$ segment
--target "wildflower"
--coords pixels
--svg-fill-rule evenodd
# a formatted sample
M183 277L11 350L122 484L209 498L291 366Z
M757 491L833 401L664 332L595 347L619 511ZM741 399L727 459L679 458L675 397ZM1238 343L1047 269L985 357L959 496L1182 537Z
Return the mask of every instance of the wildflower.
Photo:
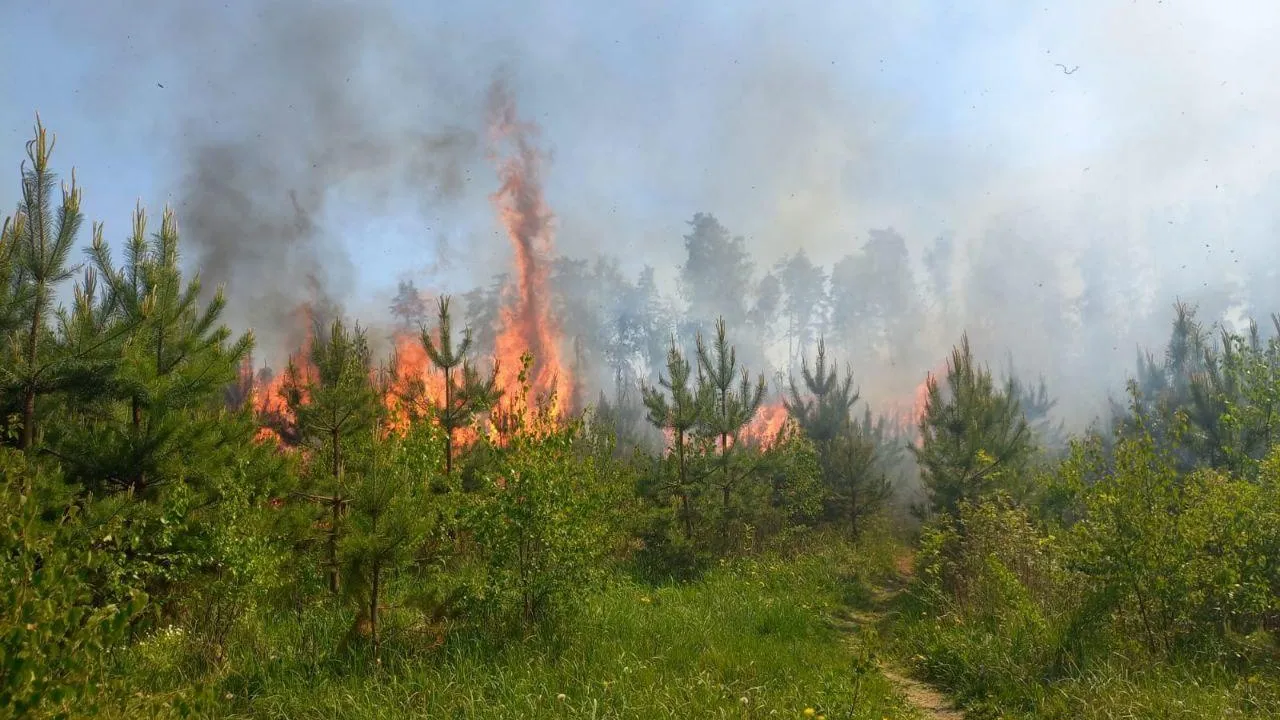
M805 717L815 717L815 710L811 707L806 707L803 712Z
M560 693L555 697L558 701L562 702L566 701L567 697L564 693Z

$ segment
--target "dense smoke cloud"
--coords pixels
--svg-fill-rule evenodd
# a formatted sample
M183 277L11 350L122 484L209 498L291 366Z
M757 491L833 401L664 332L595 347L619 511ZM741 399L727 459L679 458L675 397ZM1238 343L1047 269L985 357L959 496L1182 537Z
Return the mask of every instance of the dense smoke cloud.
M737 335L766 346L780 370L797 354L766 319L774 263L799 250L841 288L830 305L873 312L867 343L835 314L817 331L844 336L841 358L852 361L867 398L901 398L967 329L979 354L999 367L1010 354L1023 374L1044 373L1070 416L1085 421L1132 365L1136 345L1159 346L1176 297L1203 305L1203 320L1280 310L1280 287L1270 270L1280 189L1271 172L1280 154L1271 121L1280 105L1280 53L1269 49L1280 6L1241 0L1214 5L1092 0L1033 5L989 0L945 8L933 3L606 4L547 0L513 10L499 4L274 2L249 11L193 3L181 10L118 0L59 14L50 43L90 48L86 89L101 123L155 114L156 135L175 140L171 157L109 158L116 163L154 163L159 187L175 193L193 264L231 286L237 320L271 336L272 315L311 295L309 281L362 317L384 311L386 301L354 290L371 273L388 298L400 276L413 275L422 289L464 291L508 270L509 249L486 199L498 182L483 156L484 95L496 67L508 63L522 113L542 126L547 202L558 218L557 248L573 258L617 257L592 273L636 291L645 265L670 306L613 305L615 326L676 324L688 296L677 287L690 218L712 212L731 236L743 236L757 283ZM404 227L422 227L422 257L451 261L447 275L387 259L382 250L401 241L369 229L379 217L409 217ZM7 94L24 114L45 97ZM891 281L865 268L891 265ZM81 153L70 159L85 167L99 160ZM692 316L713 315L720 308L692 307ZM784 292L772 312L789 315Z

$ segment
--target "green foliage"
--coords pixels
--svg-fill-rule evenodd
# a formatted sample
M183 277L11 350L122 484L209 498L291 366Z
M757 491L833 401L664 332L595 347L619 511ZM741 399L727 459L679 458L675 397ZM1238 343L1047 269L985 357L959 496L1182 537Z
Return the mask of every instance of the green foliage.
M439 517L431 506L432 484L428 479L438 470L430 464L437 456L423 440L435 440L420 430L403 439L393 433L374 440L368 464L359 470L348 484L350 496L339 552L347 583L345 589L349 597L356 598L361 618L367 622L375 660L379 662L379 629L380 603L386 600L385 589L388 579L403 570L432 529L432 520Z
M0 449L0 523L0 618L0 718L68 717L72 710L82 713L93 710L102 684L105 654L125 640L130 619L140 613L147 596L136 592L122 603L95 604L91 580L102 555L81 545L83 520L74 505L62 512L44 502L59 481L11 449Z
M764 497L749 497L743 500L744 513L757 538L779 546L789 546L795 537L812 528L820 517L825 497L825 489L822 483L822 462L816 445L793 423L787 423L766 449L760 453L757 471L764 481L756 486Z
M1073 444L1065 459L1034 452L1059 441L1045 384L998 383L974 359L966 337L951 355L945 383L931 376L918 446L868 409L855 421L852 375L828 366L824 340L785 404L793 419L770 439L747 431L766 393L737 362L760 348L730 345L724 317L705 342L706 316L681 328L697 341L694 366L671 337L664 373L634 401L624 390L651 365L667 320L649 269L634 286L608 263L558 262L556 280L587 285L602 304L620 286L613 320L559 296L557 310L575 330L576 359L616 373L617 400L575 419L552 413L554 398L528 403L528 355L510 411L493 408L500 388L471 365L471 330L455 340L448 297L419 340L438 377L379 373L361 327L317 324L313 341L285 372L285 444L257 445L249 335L235 337L221 322L225 298L182 273L177 220L168 209L154 235L140 207L118 262L95 225L88 268L69 296L62 293L81 216L74 176L57 203L49 161L53 143L37 120L17 214L0 226L0 403L7 447L0 450L0 717L189 714L293 716L779 716L884 717L908 712L875 668L876 637L867 620L830 619L846 604L880 605L900 559L880 510L915 457L935 513L918 540L917 576L886 626L914 670L952 690L978 713L1068 717L1275 717L1280 709L1275 657L1280 618L1280 450L1272 438L1280 387L1280 339L1223 332L1215 341L1181 304L1163 362L1144 355L1114 439L1093 435ZM709 216L695 215L680 285L693 304L767 333L781 305L802 354L826 307L822 271L798 253L762 282L750 313L751 263L742 246ZM859 281L830 296L842 336L860 357L901 359L914 342L910 269L901 237L883 231L834 272ZM412 283L403 283L392 308L407 327L423 319L423 303ZM502 297L491 289L468 302L470 317L496 319ZM635 427L643 415L668 440L660 455L648 454ZM459 448L459 432L495 428ZM481 323L477 343L492 341L491 323Z
M812 372L806 358L802 356L801 373L807 396L798 387L794 377L790 379L790 398L784 401L789 413L812 440L820 446L831 441L846 431L851 423L851 410L859 399L859 392L853 388L852 368L847 368L843 379L839 378L835 367L828 368L825 340L820 339Z
M1034 511L1000 498L961 503L957 517L940 516L923 532L914 588L904 605L898 645L921 673L957 693L972 709L998 714L1013 711L1036 717L1113 717L1131 714L1176 717L1268 717L1280 704L1278 677L1268 667L1275 647L1266 630L1276 626L1275 550L1280 546L1274 488L1280 457L1268 456L1255 477L1243 479L1208 469L1181 471L1178 458L1143 427L1137 413L1109 453L1097 440L1077 444L1047 483L1046 505ZM1037 515L1050 524L1038 527Z
M735 348L728 343L725 319L719 317L715 326L716 336L709 349L700 334L696 339L699 377L698 398L702 406L699 432L716 442L715 472L707 475L713 486L720 491L722 537L726 537L733 522L732 503L734 492L754 478L754 465L749 458L742 458L738 450L740 432L758 410L763 400L766 388L764 376L760 375L753 386L746 368L738 369Z
M695 582L650 586L619 578L583 587L571 624L497 646L485 634L458 634L436 649L410 628L388 637L381 669L343 662L330 651L345 630L346 618L335 609L265 618L260 642L244 645L232 664L238 670L213 686L221 714L239 717L362 718L402 717L541 718L802 717L806 707L830 719L878 720L911 716L903 701L876 669L872 638L847 635L829 621L856 578L878 576L871 549L822 536L809 543L811 551L791 559L769 555L726 562ZM132 672L148 693L158 694L190 680L176 676L158 653L145 659L133 658Z
M59 390L66 374L76 368L76 357L60 351L48 323L57 285L70 278L75 271L66 264L83 219L80 209L81 193L75 182L74 171L70 186L63 185L61 203L55 207L53 196L56 177L49 164L55 143L37 117L34 138L26 144L29 166L24 163L22 171L22 199L15 218L4 223L7 248L3 251L12 258L11 273L13 284L6 313L8 330L4 360L0 365L0 391L6 399L6 412L15 411L19 414L18 446L25 449L34 447L37 435L37 400Z
M978 498L998 489L1014 489L1033 450L1032 437L1015 395L1007 388L997 387L989 370L976 364L966 335L954 350L947 364L945 393L934 376L928 377L926 407L919 424L922 441L919 447L913 447L933 512L956 513L961 501Z
M700 490L700 484L690 468L694 454L691 444L691 435L701 422L704 408L697 393L698 389L690 386L691 366L678 349L673 336L667 358L667 377L659 376L659 386L642 385L642 398L647 411L647 418L654 427L669 433L670 453L662 459L652 491L657 502L661 503L668 498L678 502L675 512L679 515L686 543L692 542L694 534L694 501Z
M855 537L860 534L867 519L882 509L892 495L892 487L883 468L880 455L881 448L863 425L850 425L821 448L821 475L825 484L829 517L836 519Z
M339 592L340 564L338 549L342 517L349 499L344 467L347 455L364 452L381 409L377 391L373 383L371 354L364 333L358 326L349 331L340 319L335 319L326 333L317 325L308 365L291 361L286 371L284 391L287 404L296 419L300 438L323 464L313 463L306 477L308 492L303 496L323 507L326 517L322 521L326 538L326 561L330 593Z
M561 620L576 606L582 588L590 586L600 575L603 559L610 548L609 495L597 458L577 452L575 445L582 428L575 424L545 432L517 434L492 468L485 487L475 498L463 523L473 532L489 569L483 600L496 620L516 619L525 626Z
M1123 631L1142 639L1150 653L1166 655L1226 638L1228 632L1252 633L1276 608L1266 553L1276 546L1276 513L1257 485L1208 470L1180 473L1171 454L1159 449L1150 433L1122 439L1115 450L1114 468L1085 491L1085 518L1074 527L1079 567L1090 576L1090 591L1112 602Z
M50 449L62 459L72 478L94 492L126 491L142 497L154 497L157 488L179 481L194 486L210 483L229 461L227 450L245 439L236 422L227 422L221 400L224 387L234 382L251 346L251 336L245 334L230 344L230 329L218 323L226 301L220 291L201 308L199 279L184 282L179 266L179 242L176 218L170 209L165 212L159 233L147 238L145 211L136 209L124 267L116 268L99 233L91 250L94 268L104 287L99 303L94 304L94 284L84 284L71 318L63 323L69 347L83 356L101 359L106 382L90 388L88 377L71 390L77 409L74 419L49 432Z

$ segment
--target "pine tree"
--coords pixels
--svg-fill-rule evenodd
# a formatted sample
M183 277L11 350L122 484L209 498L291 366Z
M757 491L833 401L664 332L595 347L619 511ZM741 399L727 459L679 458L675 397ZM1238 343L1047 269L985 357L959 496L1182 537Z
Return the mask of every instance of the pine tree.
M966 334L947 362L946 395L933 375L926 380L927 394L925 411L919 423L922 445L911 448L919 464L922 478L934 510L953 514L962 500L979 497L998 487L1003 477L1016 477L1033 450L1031 434L1016 397L1011 397L1005 389L997 386L989 370L978 365L974 358Z
M220 288L206 305L200 302L201 284L198 276L186 282L179 267L179 233L173 210L165 209L159 232L148 238L146 213L137 207L123 267L116 268L100 232L95 232L90 254L94 267L77 290L74 310L60 332L69 348L81 358L102 361L105 349L110 351L110 380L100 388L87 387L93 375L67 385L86 405L96 393L97 410L80 424L80 432L66 438L73 444L59 453L85 483L103 483L143 496L152 486L180 479L190 484L222 471L235 429L225 419L221 398L226 387L235 382L253 343L249 333L231 341L231 331L219 321L226 302ZM93 303L99 276L105 288L100 304ZM120 343L103 344L113 334L119 335Z
M470 326L462 329L462 340L453 345L453 321L449 312L449 296L440 297L436 317L438 321L439 342L435 342L427 330L422 331L421 342L427 356L444 377L444 395L435 411L436 420L444 430L444 475L453 475L453 441L458 429L467 427L479 412L498 403L501 394L498 388L498 362L494 362L488 378L481 378L479 372L467 357L472 342Z
M375 432L370 437L372 453L351 484L346 531L340 544L347 594L357 600L361 618L367 620L375 663L380 663L380 605L384 597L385 578L401 569L430 530L430 513L426 513L426 485L414 481L423 473L434 472L429 468L415 466L414 457L430 457L431 453L412 452L413 438L402 439L394 433Z
M498 368L496 361L487 379L483 378L467 357L474 341L470 327L465 327L460 342L454 344L449 295L438 299L437 326L438 340L424 327L421 333L420 341L428 357L443 377L443 397L434 400L427 398L425 384L421 378L410 378L405 398L411 406L420 408L425 404L431 405L436 420L445 433L445 476L451 476L453 471L454 445L457 431L470 425L476 414L496 404L501 396L496 384Z
M659 387L641 384L642 397L650 423L658 429L671 432L673 453L676 463L675 477L663 485L663 489L679 498L686 539L693 538L692 501L694 487L690 473L690 437L701 421L703 409L694 388L690 387L691 366L681 353L672 337L667 356L667 377L659 376Z
M850 411L859 399L860 393L853 388L853 377L851 368L847 368L843 379L838 377L836 369L827 365L825 339L819 339L817 353L812 373L805 357L801 357L801 372L805 389L810 397L805 397L796 382L794 377L790 378L790 400L784 400L784 405L809 438L819 446L839 436L851 422Z
M34 139L27 143L26 150L30 166L24 162L22 170L22 199L14 220L6 223L7 235L14 240L14 279L20 310L21 327L10 332L11 357L4 363L0 382L17 396L21 426L18 444L21 449L31 449L36 440L38 399L58 389L59 374L70 360L56 352L55 339L46 322L53 304L55 287L72 276L76 270L68 266L67 259L83 219L80 210L81 195L73 171L70 186L63 185L61 202L55 210L53 194L56 177L48 165L55 143L37 117Z
M832 515L846 521L853 537L859 534L863 520L878 510L889 497L891 489L880 457L885 423L874 424L869 409L862 423L852 420L851 411L860 394L853 387L852 369L847 368L843 378L827 362L825 340L820 339L812 372L803 356L801 369L805 392L801 391L793 376L790 381L790 399L783 402L790 414L813 442L818 452L820 470Z
M325 482L329 492L306 496L328 508L327 548L330 592L337 593L339 587L339 568L338 547L341 519L349 501L344 474L344 462L347 452L366 438L375 424L380 407L379 399L372 381L371 353L364 334L358 325L349 332L340 319L335 319L326 334L319 326L311 350L311 373L291 360L287 369L284 390L287 405L296 418L303 441L318 450L327 463Z
M10 338L22 325L22 288L17 286L20 239L25 232L23 215L19 214L15 217L6 217L0 225L0 337Z
M846 522L851 535L855 538L859 537L865 519L878 511L891 496L892 487L878 458L878 447L874 434L858 424L848 424L834 437L825 442L819 449L819 459L822 474L835 509Z
M700 334L697 338L697 355L699 367L699 398L704 406L701 421L703 431L706 435L717 439L719 447L719 484L724 509L729 507L732 490L745 473L735 472L732 461L739 432L752 418L762 403L766 389L763 373L753 385L745 368L738 370L735 348L728 343L725 320L721 317L717 320L715 340L709 349Z

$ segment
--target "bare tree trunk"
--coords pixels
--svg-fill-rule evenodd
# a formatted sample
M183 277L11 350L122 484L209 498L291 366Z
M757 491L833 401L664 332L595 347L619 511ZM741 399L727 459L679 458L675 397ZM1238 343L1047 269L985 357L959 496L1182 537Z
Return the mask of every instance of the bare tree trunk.
M380 564L375 561L372 568L371 587L369 609L370 632L375 664L380 662L379 622L378 611L380 584Z
M35 425L36 393L34 376L38 349L38 337L40 330L40 317L43 295L41 289L37 289L35 306L32 313L29 336L26 350L27 370L29 375L23 398L23 426L19 449L28 450L34 445Z

